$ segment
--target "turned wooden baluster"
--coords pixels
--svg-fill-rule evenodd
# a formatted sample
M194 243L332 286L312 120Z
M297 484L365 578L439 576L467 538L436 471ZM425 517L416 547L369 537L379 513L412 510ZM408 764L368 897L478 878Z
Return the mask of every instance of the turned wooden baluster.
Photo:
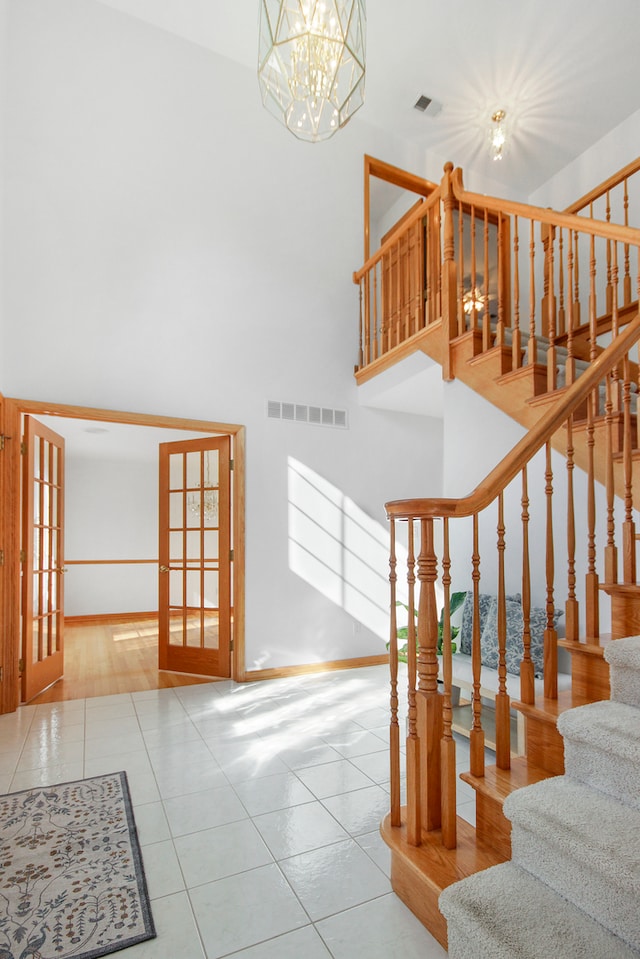
M596 508L594 460L595 452L595 419L598 413L599 392L597 388L590 393L587 409L587 488L588 492L587 503L587 524L588 530L586 588L585 592L587 641L597 641L599 634L599 579L596 569ZM596 338L597 332L596 315L596 271L595 242L593 234L590 238L590 258L589 262L590 276L589 307L590 349L590 359L592 363L596 358Z
M567 300L568 304L567 317L567 355L565 367L565 382L567 386L571 385L575 380L576 367L575 367L574 344L574 311L575 305L571 293L573 282L574 256L573 249L573 231L569 231L568 235L567 268L567 285L568 295Z
M385 345L383 323L379 323L378 314L379 316L378 305L378 263L373 267L373 297L372 322L374 333L374 354L373 359L385 353L389 345Z
M497 326L496 332L495 345L500 347L504 346L505 308L505 302L503 286L504 284L504 243L503 218L501 214L498 214L498 222L497 226L498 236L498 303Z
M588 641L596 641L599 636L599 581L596 569L596 537L595 528L596 516L595 493L594 454L595 441L594 428L594 412L597 401L597 390L589 395L587 421L587 458L588 462L587 475L587 525L588 529L587 548L587 565L585 599L586 605L586 628Z
M504 494L500 493L498 500L497 548L498 556L497 619L498 653L498 690L495 702L496 744L496 765L502 769L509 769L511 749L510 736L510 700L507 690L506 645L506 601L505 578L505 556Z
M404 249L404 253L402 259L400 275L401 281L401 295L402 311L401 334L401 342L404 342L409 337L411 332L410 317L410 272L411 238L409 231L402 239Z
M596 278L596 271L597 265L595 251L595 237L591 234L590 239L589 274L589 337L590 361L593 362L597 355L597 301ZM597 404L593 415L598 415L598 408ZM591 204L591 217L593 214L593 204Z
M623 302L625 307L631 303L631 286L630 263L630 248L628 243L624 243L624 269L623 292ZM629 206L628 185L627 178L624 178L624 225L629 226Z
M396 346L402 341L402 310L401 291L402 255L401 240L399 239L394 246L396 253L394 276L394 317L392 341L392 346Z
M536 323L535 278L535 250L534 221L530 220L529 266L529 301L530 305L529 328L528 355L528 364L536 364L537 358Z
M581 311L580 296L579 267L579 235L577 231L574 234L574 244L575 248L574 261L574 283L573 306L573 312L574 328L577 328L580 324Z
M611 314L612 308L612 270L611 247L611 240L607 237L606 246L607 275L606 298L606 312ZM606 191L606 214L605 218L607 223L611 223L610 190Z
M395 521L392 517L390 524L390 570L389 574L390 590L390 640L389 647L390 669L390 754L391 826L400 826L401 822L400 813L400 730L398 718L398 654L396 600L397 565L396 550L396 536Z
M481 711L480 679L481 675L481 640L479 599L480 565L478 526L478 515L473 514L473 542L472 565L473 603L472 656L473 691L472 696L472 724L470 732L470 772L476 776L484 776L484 746L485 738L482 726Z
M576 595L576 564L575 560L576 552L575 507L574 488L574 471L575 467L574 458L573 433L573 415L571 415L567 423L566 467L567 473L567 542L568 564L568 596L565 606L566 638L573 641L579 641L579 605Z
M418 674L417 707L417 724L421 753L421 802L424 827L429 831L441 827L441 774L442 700L437 688L438 668L437 652L438 616L435 589L437 574L437 564L434 546L433 519L421 519L421 548L418 560L418 580L420 584L418 614L418 646L417 669Z
M452 666L450 601L450 587L451 583L450 568L451 564L449 548L449 518L443 518L443 555L442 566L443 570L442 581L444 597L443 614L443 634L442 649L444 689L443 704L443 735L441 747L442 839L445 848L452 849L456 847L457 835L456 802L456 744L452 734L452 711L451 700Z
M408 722L406 748L407 792L407 838L409 843L416 846L421 844L421 766L420 745L417 728L416 683L416 639L415 616L415 580L414 520L410 519L408 525L408 548L407 571L408 595L408 638L407 643L408 657Z
M594 460L595 436L594 418L597 399L597 389L589 395L587 422L587 459L588 463L587 472L587 527L588 531L587 542L587 566L585 596L587 641L597 641L599 636L599 580L596 568L596 510Z
M522 510L521 514L523 555L522 560L522 601L523 623L523 658L520 668L520 698L523 703L534 704L535 700L535 669L531 654L530 614L531 604L530 558L529 545L529 524L530 520L527 469L526 465L522 471L522 495L521 500Z
M422 314L423 310L422 295L421 266L423 257L422 242L422 224L419 222L413 226L414 246L412 263L413 269L412 280L413 298L413 316L412 333L416 333L423 327Z
M549 228L547 243L546 267L549 273L545 275L547 318L547 334L549 342L547 353L547 392L555 391L557 378L557 353L555 341L556 335L555 327L556 319L554 279L554 228Z
M472 304L470 328L477 331L478 325L478 321L476 303L477 276L476 263L476 225L475 208L473 205L471 208L471 290Z
M368 277L366 276L360 280L359 287L359 338L358 361L358 369L362 369L364 364L364 321L365 323L363 312L363 287L368 281Z
M513 295L514 315L512 342L512 369L519 369L522 365L522 336L520 326L520 289L519 266L519 250L518 217L514 216L514 259L513 263L514 291Z
M566 320L565 312L564 279L564 248L563 231L560 227L559 231L558 268L559 303L557 322L557 334L564 333L566 328L565 324Z
M462 205L460 202L458 205L458 335L462 335L466 330L466 325L464 305L464 297L465 293L464 284L464 245L463 212Z
M614 504L615 495L613 453L613 421L612 376L608 375L606 379L605 420L605 437L606 441L605 458L605 474L606 510L607 519L606 524L607 536L604 554L604 579L606 584L617 583L617 570L618 566L617 551L615 543L615 527Z
M454 166L450 163L446 163L443 181L444 213L444 238L441 280L442 332L444 339L442 343L442 371L443 379L448 380L454 379L451 364L451 341L457 336L457 308L454 213L455 201L451 184L451 173Z
M483 353L492 348L492 335L489 296L489 232L488 211L485 207L484 216L484 232L483 236L484 258L483 304L484 302L483 317L483 343L482 347Z
M631 374L629 357L627 353L623 362L623 464L624 486L624 512L625 518L623 524L623 579L625 584L636 584L635 523L633 517L633 479L631 401Z
M617 365L606 377L605 414L605 436L606 440L605 461L605 479L607 527L607 539L605 549L605 565L604 569L605 583L618 583L618 553L615 541L615 530L614 437L614 413L618 414L620 407L620 388ZM612 337L616 340L619 330L618 299L618 277L617 244L608 244L608 265L611 284L610 296L612 320Z
M551 443L547 442L546 448L545 492L546 496L546 607L547 620L544 635L544 695L548 698L557 699L557 633L555 619L554 590L555 563L554 554L553 509L553 477Z
M391 298L391 265L390 254L386 253L383 257L380 263L381 316L380 320L381 332L381 344L382 352L386 353L390 347Z

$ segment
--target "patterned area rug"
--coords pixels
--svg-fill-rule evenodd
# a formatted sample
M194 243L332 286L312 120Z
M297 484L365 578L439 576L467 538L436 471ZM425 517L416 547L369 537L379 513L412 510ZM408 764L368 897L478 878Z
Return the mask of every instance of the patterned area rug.
M125 771L82 780L0 796L0 959L93 959L155 937L139 846Z

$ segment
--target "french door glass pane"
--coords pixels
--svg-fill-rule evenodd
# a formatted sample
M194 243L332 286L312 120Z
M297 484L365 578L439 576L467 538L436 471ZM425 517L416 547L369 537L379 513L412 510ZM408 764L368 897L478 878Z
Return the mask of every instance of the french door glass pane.
M170 454L169 461L169 488L175 490L184 488L184 458L183 454Z
M170 578L169 603L170 607L182 607L184 603L183 582L183 575L181 570L172 570L167 574Z
M201 537L200 530L196 532L187 532L187 559L191 562L197 562L199 565L201 558Z
M205 560L209 561L218 559L219 553L218 549L219 543L219 535L217 531L206 531L204 535L205 556Z
M184 553L184 537L182 532L173 532L169 533L170 562L178 562L182 561Z
M196 451L197 452L188 452L186 455L187 469L187 481L186 486L191 489L196 488L200 488L201 484L201 453Z
M170 495L170 511L169 524L172 529L181 529L183 526L183 517L184 495L182 492L172 492Z

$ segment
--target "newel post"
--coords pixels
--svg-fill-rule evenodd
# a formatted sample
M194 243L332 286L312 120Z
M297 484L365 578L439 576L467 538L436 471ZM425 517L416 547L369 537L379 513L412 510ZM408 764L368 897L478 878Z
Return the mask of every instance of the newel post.
M444 210L443 253L441 272L442 347L442 371L443 379L450 380L454 378L451 359L451 341L457 334L457 301L456 280L454 212L455 203L451 179L453 165L450 161L445 164L441 188Z
M427 831L439 828L441 824L441 743L443 723L442 697L438 692L437 682L439 667L437 656L438 626L438 615L435 588L437 577L437 562L434 545L433 518L421 519L421 546L418 562L419 599L418 610L418 646L417 669L419 682L416 695L418 735L421 752L421 802L423 814L423 824Z

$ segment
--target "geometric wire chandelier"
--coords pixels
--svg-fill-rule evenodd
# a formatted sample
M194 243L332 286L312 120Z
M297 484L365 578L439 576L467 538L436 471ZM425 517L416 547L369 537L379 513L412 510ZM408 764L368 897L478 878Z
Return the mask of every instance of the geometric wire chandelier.
M327 139L345 124L364 102L365 68L366 17L364 0L260 0L260 15L258 75L264 106L298 138L311 142Z

